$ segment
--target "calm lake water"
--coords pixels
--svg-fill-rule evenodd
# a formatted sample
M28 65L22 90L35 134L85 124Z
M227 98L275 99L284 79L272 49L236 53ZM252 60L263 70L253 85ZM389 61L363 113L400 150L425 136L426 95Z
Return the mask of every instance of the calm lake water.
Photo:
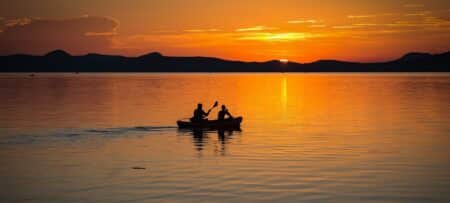
M450 74L210 74L37 74L33 78L26 74L0 74L0 202L315 202L450 202ZM203 102L207 109L216 100L227 105L233 115L243 115L242 131L224 132L195 132L177 130L176 119L189 117L198 102ZM212 114L213 119L217 114L216 108ZM139 166L146 169L132 169Z

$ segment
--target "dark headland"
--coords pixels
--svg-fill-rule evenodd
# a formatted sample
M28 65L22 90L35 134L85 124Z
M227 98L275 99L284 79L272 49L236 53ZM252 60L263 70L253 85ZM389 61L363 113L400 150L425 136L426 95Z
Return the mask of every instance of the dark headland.
M217 58L207 57L180 57L164 56L157 52L144 55L137 57L130 57L111 55L91 54L75 56L61 50L55 50L45 55L40 56L20 54L4 56L0 56L0 72L450 72L450 52L438 54L420 53L409 53L396 60L384 62L368 63L349 62L333 60L321 60L310 63L299 63L293 62L283 63L277 60L262 62L249 62L225 60Z

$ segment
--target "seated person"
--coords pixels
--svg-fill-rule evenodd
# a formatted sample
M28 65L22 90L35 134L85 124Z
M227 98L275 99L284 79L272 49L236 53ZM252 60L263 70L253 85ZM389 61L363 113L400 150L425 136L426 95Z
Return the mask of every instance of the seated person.
M194 122L203 121L208 119L206 118L209 114L211 110L210 110L207 112L206 112L202 109L202 105L200 102L197 106L197 109L194 110L193 116L190 120Z
M232 119L234 117L229 113L228 108L227 110L224 104L223 106L222 104L221 109L218 113L218 120L224 120L226 115L228 115L228 119Z

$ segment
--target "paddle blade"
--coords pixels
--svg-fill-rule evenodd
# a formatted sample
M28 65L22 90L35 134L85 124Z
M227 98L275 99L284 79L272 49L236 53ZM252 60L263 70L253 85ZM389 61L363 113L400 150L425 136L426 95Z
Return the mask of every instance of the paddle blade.
M213 108L218 106L218 101L215 101L214 106L213 104Z

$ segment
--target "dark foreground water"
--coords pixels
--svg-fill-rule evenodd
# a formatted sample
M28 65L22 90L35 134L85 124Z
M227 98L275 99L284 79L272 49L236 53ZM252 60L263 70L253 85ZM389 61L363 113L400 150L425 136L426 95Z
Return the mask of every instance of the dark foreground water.
M0 78L0 202L249 202L450 202L450 74L166 74L41 74L31 77L27 74L2 74ZM211 131L205 132L180 131L176 128L175 120L190 116L197 102L202 101L208 108L216 100L227 105L233 114L244 116L242 131L224 132Z

